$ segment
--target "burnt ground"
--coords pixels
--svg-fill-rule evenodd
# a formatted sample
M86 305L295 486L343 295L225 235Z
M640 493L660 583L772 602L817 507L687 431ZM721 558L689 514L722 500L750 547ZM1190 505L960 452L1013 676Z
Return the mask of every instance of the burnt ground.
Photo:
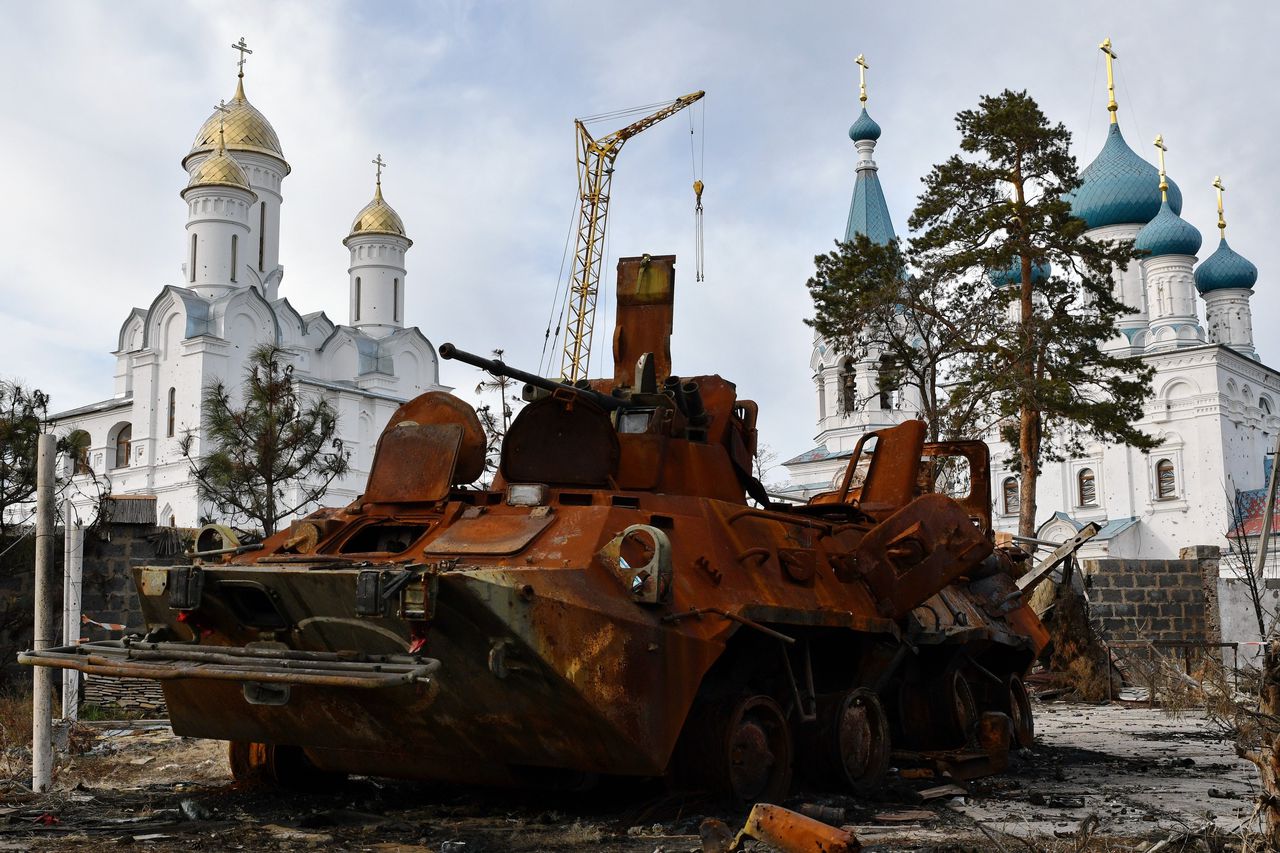
M26 791L22 756L8 755L11 776L0 779L0 850L79 850L107 846L155 851L342 849L399 853L489 853L493 851L602 851L621 853L672 853L701 850L697 827L706 816L717 816L736 828L744 818L705 798L671 796L655 783L609 783L589 795L483 791L357 778L323 794L302 795L242 790L230 783L223 743L174 737L164 725L131 724L134 729L99 724L80 737L88 741L88 752L60 760L53 794L39 797ZM1140 706L1050 703L1037 706L1037 744L1017 758L1007 774L965 784L965 791L921 801L918 791L948 783L946 778L894 774L879 801L799 793L786 806L821 805L845 811L826 814L834 822L851 826L869 850L1143 850L1161 839L1179 839L1164 850L1232 849L1257 795L1256 774L1200 714L1173 716ZM1178 838L1208 825L1216 826L1216 843Z

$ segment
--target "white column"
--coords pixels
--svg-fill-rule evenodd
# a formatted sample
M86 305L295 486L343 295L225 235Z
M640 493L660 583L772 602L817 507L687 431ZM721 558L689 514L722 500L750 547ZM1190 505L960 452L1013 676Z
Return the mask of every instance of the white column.
M81 604L82 598L84 530L77 518L73 523L75 511L70 500L65 500L63 507L65 540L64 557L63 640L64 645L77 645L81 635ZM62 719L77 721L80 673L72 669L64 669L62 673L63 694L62 699Z

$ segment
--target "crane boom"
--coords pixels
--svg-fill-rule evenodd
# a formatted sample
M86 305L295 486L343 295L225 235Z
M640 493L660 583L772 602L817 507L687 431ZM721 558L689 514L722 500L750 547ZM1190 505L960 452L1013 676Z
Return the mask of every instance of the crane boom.
M580 204L578 234L571 273L571 289L570 308L561 365L561 377L571 383L585 378L589 364L598 287L603 258L605 232L614 162L623 144L632 137L701 99L706 93L699 91L678 98L657 111L599 139L594 139L581 119L576 120L578 173Z

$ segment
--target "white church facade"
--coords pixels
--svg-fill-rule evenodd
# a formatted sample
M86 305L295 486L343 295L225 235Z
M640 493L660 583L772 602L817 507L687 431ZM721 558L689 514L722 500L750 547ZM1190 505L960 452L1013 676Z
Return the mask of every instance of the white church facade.
M1148 453L1122 446L1096 442L1082 457L1045 463L1037 489L1038 538L1061 542L1092 520L1104 527L1082 554L1145 559L1175 557L1183 546L1219 544L1227 554L1227 534L1239 524L1232 507L1262 490L1280 423L1280 373L1260 362L1254 345L1250 301L1258 269L1228 246L1218 186L1220 241L1216 250L1197 263L1203 238L1180 215L1183 197L1176 186L1124 142L1112 98L1110 130L1102 150L1081 175L1082 183L1072 198L1073 212L1087 222L1089 238L1129 240L1148 254L1115 276L1116 297L1136 310L1118 322L1119 336L1106 347L1117 354L1137 356L1155 369L1152 392L1138 425L1162 444ZM829 489L844 470L860 435L917 416L910 394L882 388L878 353L844 354L816 335L810 361L818 404L816 446L784 463L791 477L790 495L807 496ZM895 238L872 154L881 131L864 109L849 131L859 153L852 207L844 240L860 234L883 244ZM1018 481L1008 462L1017 452L993 433L985 437L991 451L995 526L1000 531L1017 532Z
M189 179L180 193L188 212L180 282L163 287L146 308L134 308L124 319L115 342L115 383L111 397L51 416L58 434L84 433L77 438L87 449L64 461L79 518L92 519L99 484L107 484L112 495L154 495L159 523L193 527L211 512L201 501L178 444L187 432L194 436L193 456L202 452L204 389L224 381L237 405L246 360L258 345L275 344L284 350L301 394L326 399L338 413L338 434L350 454L350 473L332 484L323 502L344 505L363 491L378 434L400 403L428 390L441 390L436 349L418 328L403 324L407 286L406 254L412 245L399 216L382 197L380 156L373 199L359 211L344 242L350 253L348 323L337 323L321 311L303 313L281 292L284 269L279 260L283 183L291 171L274 128L244 95L243 53L235 95L207 119L182 163Z

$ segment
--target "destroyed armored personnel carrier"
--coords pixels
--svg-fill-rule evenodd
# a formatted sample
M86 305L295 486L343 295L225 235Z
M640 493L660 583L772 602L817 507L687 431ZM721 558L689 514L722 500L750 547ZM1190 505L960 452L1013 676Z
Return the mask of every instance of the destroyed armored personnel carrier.
M927 443L919 420L870 434L855 449L839 487L806 503L776 503L752 476L757 408L720 375L672 376L669 351L675 258L646 256L620 261L614 377L570 387L442 346L440 353L528 383L531 401L511 423L491 486L474 485L484 474L487 441L472 407L448 393L429 392L401 406L381 434L364 495L347 507L319 510L259 544L242 545L224 528L205 530L188 565L135 569L147 636L23 654L23 663L161 680L176 734L229 741L234 774L287 785L319 779L318 771L482 784L576 784L601 774L659 777L718 790L741 802L781 797L797 773L860 792L877 786L894 750L945 763L959 775L999 770L1012 742L1030 743L1033 720L1021 677L1048 639L1017 583L1020 552L994 547L987 452L982 442Z

